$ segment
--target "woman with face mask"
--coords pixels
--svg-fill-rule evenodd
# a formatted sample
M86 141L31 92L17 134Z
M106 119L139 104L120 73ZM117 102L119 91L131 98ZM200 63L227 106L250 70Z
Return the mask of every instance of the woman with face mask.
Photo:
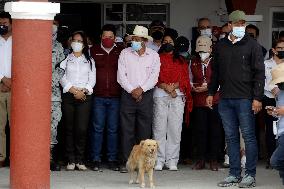
M179 157L181 134L183 119L183 115L185 112L185 122L189 125L189 113L192 108L192 103L190 91L189 75L188 70L188 65L185 59L179 55L179 50L175 48L174 38L169 34L165 34L161 47L159 51L161 64L158 82L154 92L154 102L153 135L154 139L158 141L159 145L157 162L156 163L155 169L160 171L163 169L164 165L172 171L176 171Z
M94 60L89 56L87 38L83 31L79 31L72 34L72 41L71 45L73 52L69 54L65 60L61 62L60 66L65 72L63 77L60 82L63 88L63 108L65 128L64 134L66 139L65 143L66 145L66 153L68 161L67 170L74 170L76 166L76 168L80 170L85 170L87 169L83 162L84 158L86 141L87 141L87 130L89 121L89 117L91 109L91 95L96 82L96 70Z
M193 102L193 111L194 123L195 127L193 132L195 133L196 146L197 150L197 161L193 169L200 170L205 168L205 160L209 158L210 164L210 169L213 171L218 171L218 167L217 158L221 143L221 128L220 119L218 115L217 108L219 97L219 92L214 97L214 104L212 108L208 108L206 102L207 93L208 89L207 86L210 81L212 72L212 65L213 59L211 58L212 46L212 42L210 38L206 36L199 36L196 42L196 52L199 53L199 57L192 60L190 69L191 71L191 79Z
M271 74L271 70L281 63L284 63L284 41L282 40L278 40L272 43L272 53L273 55L271 59L264 61L265 67L265 83L264 90L263 107L270 106L275 106L276 104L275 97L277 97L280 91L280 90L277 85L270 85L270 83L272 78ZM276 142L275 137L273 133L273 121L277 120L272 116L267 113L265 115L265 130L267 154L267 163L266 168L270 168L270 158L272 154L276 147Z
M269 115L273 116L277 119L276 128L276 136L278 145L277 146L271 157L270 161L272 168L273 168L279 171L279 174L282 180L282 184L284 185L284 171L283 167L284 167L283 161L284 155L284 124L284 64L282 63L278 65L271 71L272 76L272 80L270 84L274 86L275 85L278 87L279 91L277 95L276 102L276 107L272 106L266 106L267 112ZM282 52L284 52L283 49Z

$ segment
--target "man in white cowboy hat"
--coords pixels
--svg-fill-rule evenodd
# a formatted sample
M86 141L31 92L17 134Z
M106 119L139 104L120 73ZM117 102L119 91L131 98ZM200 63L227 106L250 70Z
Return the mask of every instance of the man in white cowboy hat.
M121 135L122 165L119 172L127 172L125 165L125 163L134 145L139 143L140 141L151 137L151 129L153 110L153 89L156 84L157 83L160 69L160 59L158 53L151 49L146 47L145 45L147 41L153 39L148 34L148 29L142 26L137 25L133 31L131 47L124 49L121 53L118 62L118 67L117 80L123 89L121 97L120 121L121 129L120 131Z
M276 137L278 140L278 145L271 158L270 161L271 166L275 169L279 171L279 174L282 179L283 186L284 184L284 63L280 64L271 71L272 77L271 85L277 85L280 90L279 94L277 95L276 102L276 107L266 107L268 114L273 115L273 116L278 118L277 123L277 132Z

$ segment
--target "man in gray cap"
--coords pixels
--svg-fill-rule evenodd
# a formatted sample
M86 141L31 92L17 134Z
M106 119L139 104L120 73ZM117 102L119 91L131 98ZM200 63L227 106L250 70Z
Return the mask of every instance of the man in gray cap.
M213 72L211 82L208 90L207 105L212 108L213 97L220 85L220 92L221 98L219 104L219 112L222 119L223 125L225 132L228 149L228 154L230 158L230 167L229 176L225 178L222 182L218 183L218 186L223 187L231 186L237 184L241 188L255 187L256 164L258 159L256 138L255 134L254 115L261 110L262 105L261 101L264 93L264 81L265 77L264 66L264 62L261 47L259 44L245 33L245 28L246 24L244 12L238 10L233 12L229 16L229 26L231 29L231 33L221 40L216 46L214 57ZM241 178L240 147L239 127L245 141L246 161L246 168L245 175Z

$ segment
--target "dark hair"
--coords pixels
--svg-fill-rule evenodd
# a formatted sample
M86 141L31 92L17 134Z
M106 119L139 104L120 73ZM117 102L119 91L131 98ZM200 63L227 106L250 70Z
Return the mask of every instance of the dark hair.
M183 36L180 36L176 39L175 44L175 48L180 54L180 52L184 52L188 51L189 47L190 44L188 39L187 38Z
M274 47L274 50L279 43L284 43L284 40L276 39L278 40L273 41L272 46L273 49Z
M56 14L54 17L54 21L56 21L60 24L58 25L61 25L61 20L59 14Z
M178 34L177 30L176 30L172 28L166 28L164 34L163 39L164 41L165 36L170 36L173 40L174 42L178 36Z
M8 12L4 12L4 11L0 13L0 18L5 18L9 19L10 23L12 23L12 19L10 14Z
M73 39L75 35L79 35L81 36L83 40L83 44L84 46L82 52L86 58L87 60L90 64L91 70L92 68L92 64L91 57L89 53L89 49L87 41L87 35L82 31L77 31L75 32L71 35L72 39Z
M164 21L158 20L153 20L149 26L149 28L154 27L161 27L165 28L165 26L163 22Z
M107 24L103 26L101 30L101 34L103 34L104 31L109 31L113 32L114 36L116 36L116 29L114 25L112 24Z
M250 24L246 26L246 29L254 29L256 32L256 37L260 36L259 35L259 28L256 26L252 24Z
M225 24L221 26L221 29L225 27L229 26L229 23L225 23Z
M281 31L279 34L279 38L284 37L284 31Z

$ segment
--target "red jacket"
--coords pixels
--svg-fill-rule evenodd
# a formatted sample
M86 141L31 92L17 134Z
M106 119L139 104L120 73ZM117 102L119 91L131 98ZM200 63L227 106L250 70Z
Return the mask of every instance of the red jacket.
M180 91L184 93L186 97L185 114L185 121L188 126L189 122L189 114L192 110L192 102L191 91L189 74L187 61L182 57L178 58L180 59L173 60L173 55L171 54L163 53L161 54L160 55L160 61L161 63L159 77L157 86L158 85L162 83L166 83L166 84L179 82L179 87Z
M200 58L197 58L192 60L191 64L192 80L194 84L194 85L198 83L200 86L204 81L204 79L202 65ZM203 107L207 106L206 103L206 99L208 95L208 91L207 91L199 93L193 92L192 91L193 102L193 106L196 107ZM205 76L207 84L208 86L211 81L212 69L212 59L211 59L207 66ZM217 92L214 97L213 100L213 104L217 104L219 100L219 92Z
M96 72L96 84L94 88L94 95L100 97L119 97L121 93L121 88L117 81L117 80L118 58L122 49L121 47L114 47L109 54L106 52L101 48L101 44L96 44L90 49L91 55L94 59L95 60Z

